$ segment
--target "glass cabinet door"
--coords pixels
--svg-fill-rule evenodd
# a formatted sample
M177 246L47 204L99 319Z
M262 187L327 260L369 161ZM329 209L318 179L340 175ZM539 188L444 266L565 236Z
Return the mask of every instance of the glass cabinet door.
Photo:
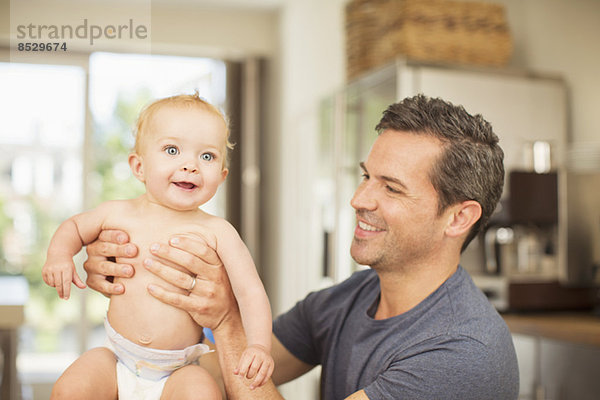
M350 205L351 199L361 179L360 162L365 160L377 134L375 127L379 121L384 110L396 100L396 67L381 70L348 86L343 90L324 100L321 105L321 128L319 146L319 179L317 200L321 216L321 226L317 227L319 234L323 239L322 244L323 276L326 281L339 282L347 277L358 268L350 256L349 252L355 224L354 210Z

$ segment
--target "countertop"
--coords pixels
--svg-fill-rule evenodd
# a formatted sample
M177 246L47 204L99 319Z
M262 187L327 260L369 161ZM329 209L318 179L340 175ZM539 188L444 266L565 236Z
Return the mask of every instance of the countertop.
M589 345L600 346L600 317L591 313L557 313L519 314L507 313L502 315L512 333L528 335Z

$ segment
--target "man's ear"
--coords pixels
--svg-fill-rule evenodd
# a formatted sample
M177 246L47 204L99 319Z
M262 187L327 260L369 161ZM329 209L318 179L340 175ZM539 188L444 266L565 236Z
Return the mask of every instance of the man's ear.
M144 174L142 158L136 153L131 153L129 156L128 161L131 169L134 176L143 183L145 183L145 179Z
M468 233L473 225L480 219L482 211L481 206L477 201L472 200L468 200L451 207L450 210L451 211L445 233L451 237L459 237Z

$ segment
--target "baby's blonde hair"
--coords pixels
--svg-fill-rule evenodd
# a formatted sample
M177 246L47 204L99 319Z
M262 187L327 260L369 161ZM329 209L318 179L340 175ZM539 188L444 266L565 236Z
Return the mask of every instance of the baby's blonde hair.
M134 132L135 137L134 152L139 153L141 149L141 145L147 132L147 128L155 113L160 109L167 106L184 107L196 107L220 117L224 122L226 130L226 149L233 149L233 145L229 140L230 135L229 124L225 115L216 107L199 96L198 91L192 95L185 94L168 97L157 100L146 106L140 113L137 120ZM225 156L224 167L227 163L228 157Z

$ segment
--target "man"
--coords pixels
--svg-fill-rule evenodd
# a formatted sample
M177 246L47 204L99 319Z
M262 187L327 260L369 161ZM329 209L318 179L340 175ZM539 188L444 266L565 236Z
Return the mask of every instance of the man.
M316 365L322 365L321 394L323 399L515 399L518 395L518 367L510 333L501 318L459 265L460 253L485 224L500 198L503 184L503 153L489 124L480 115L472 116L463 109L441 100L419 95L392 105L385 111L377 129L379 134L365 162L361 164L363 179L351 202L358 218L350 253L357 262L371 267L330 288L310 294L289 311L275 320L273 353L276 369L272 380L276 385L296 378ZM281 398L272 383L249 391L243 381L234 377L234 363L245 344L238 311L220 267L209 267L205 264L220 265L213 252L200 243L192 243L189 239L172 246L161 245L154 254L160 258L185 267L198 275L199 282L189 296L176 294L154 284L148 290L162 301L187 310L202 325L212 328L215 335L218 360L229 398L258 399ZM102 262L102 255L113 255L127 247L102 242L88 250L93 257L87 264L89 285L104 293L115 289L103 278L112 266ZM153 272L179 287L189 287L190 278L171 268L151 267ZM104 246L105 253L95 250Z

